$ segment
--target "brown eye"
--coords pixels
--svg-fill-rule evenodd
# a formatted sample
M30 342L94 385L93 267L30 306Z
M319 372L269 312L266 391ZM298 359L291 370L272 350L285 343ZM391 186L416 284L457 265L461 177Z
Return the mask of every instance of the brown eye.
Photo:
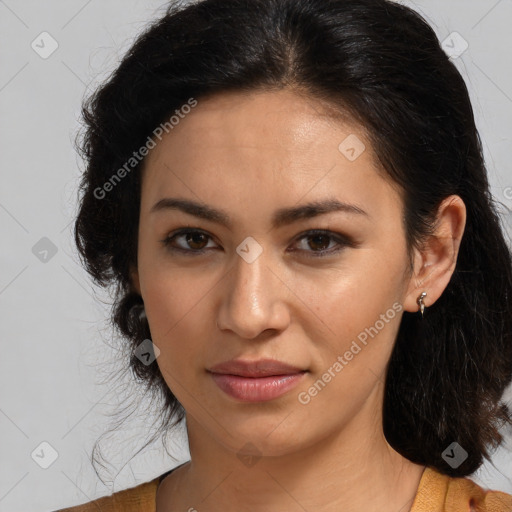
M207 247L208 240L212 238L202 231L187 229L189 230L181 230L161 240L162 244L172 250L181 251L185 253L202 253Z
M291 252L296 252L303 253L308 257L326 257L338 253L347 247L357 247L359 244L349 237L345 235L323 230L313 230L302 234L298 239L295 245L303 245L297 249L292 249ZM211 236L201 230L193 229L181 229L161 240L162 244L171 251L180 252L187 255L200 255L215 247L208 246L208 241L213 241Z
M314 230L304 233L298 240L299 252L303 253L308 257L327 257L338 253L347 247L357 247L357 243L349 237L333 232L322 230Z
M202 249L206 246L205 242L207 242L207 237L204 233L192 232L186 235L182 235L185 237L186 244L188 244L190 248L198 250Z
M309 240L308 244L311 249L316 252L319 251L321 252L326 250L329 247L332 237L324 234L318 234L316 235L311 235L307 237Z

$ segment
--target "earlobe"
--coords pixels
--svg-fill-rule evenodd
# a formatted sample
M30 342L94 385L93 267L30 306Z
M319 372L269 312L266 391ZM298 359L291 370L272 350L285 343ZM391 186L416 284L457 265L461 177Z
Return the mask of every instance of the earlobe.
M417 301L417 303L420 309L420 312L423 319L425 305L424 301L426 296L428 295L427 292L422 292L418 298Z
M442 295L452 276L455 269L460 245L464 231L466 219L466 210L463 200L458 196L450 196L441 203L438 212L434 233L426 240L421 249L416 249L413 274L410 279L409 286L404 304L404 310L411 312L421 311L421 303L425 307L429 307ZM420 304L419 299L423 293L426 293Z
M404 310L410 312L417 312L421 310L421 303L424 309L433 303L429 288L432 278L434 270L432 266L433 264L429 257L429 248L426 244L422 249L415 249L414 264L413 271L409 280L409 284L406 297L404 301Z

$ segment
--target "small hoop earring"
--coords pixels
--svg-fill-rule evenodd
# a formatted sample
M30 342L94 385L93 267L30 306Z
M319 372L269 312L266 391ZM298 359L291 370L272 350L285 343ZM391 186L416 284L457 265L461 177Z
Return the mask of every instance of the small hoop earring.
M419 306L422 318L423 318L424 313L425 305L423 301L424 297L425 297L427 296L427 292L422 292L419 297L418 296L417 302Z
M142 306L138 306L142 309L141 310L138 316L139 320L145 320L147 318L146 315L145 309L144 305L140 305Z

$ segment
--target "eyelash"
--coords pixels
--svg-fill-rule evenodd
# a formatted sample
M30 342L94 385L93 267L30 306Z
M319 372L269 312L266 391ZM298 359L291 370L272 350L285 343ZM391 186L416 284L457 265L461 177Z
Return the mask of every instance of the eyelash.
M299 252L308 252L312 254L306 257L317 258L326 257L340 252L346 247L356 247L357 245L353 240L346 236L326 230L310 230L300 235L297 241L307 238L320 235L328 236L330 239L338 244L339 248L319 251L303 251L299 250ZM160 241L168 250L192 256L197 256L205 253L210 249L192 250L185 249L178 247L174 247L171 245L172 241L181 236L189 234L202 234L211 239L212 237L201 229L185 228L176 231L170 234L164 239Z

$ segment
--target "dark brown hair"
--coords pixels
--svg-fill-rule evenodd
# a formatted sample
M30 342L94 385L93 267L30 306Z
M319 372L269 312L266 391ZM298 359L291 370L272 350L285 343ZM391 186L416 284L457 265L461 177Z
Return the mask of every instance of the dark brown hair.
M84 104L85 129L80 147L87 165L81 183L79 211L75 227L76 242L85 267L100 286L117 286L112 315L113 324L129 342L130 367L139 381L145 383L147 393L159 394L165 402L160 431L168 431L183 418L184 409L168 388L156 364L146 365L132 354L142 341L151 337L147 320L139 317L143 300L130 283L130 266L137 264L137 234L139 217L141 161L105 194L98 192L147 140L157 127L188 101L228 91L272 90L293 87L346 112L365 127L382 168L404 193L405 232L409 250L420 245L432 230L437 208L443 199L454 193L462 198L467 208L467 221L455 271L443 295L426 310L424 319L405 311L387 371L383 423L387 441L407 459L453 476L465 476L474 472L502 440L501 427L512 423L510 410L500 400L512 376L512 262L489 187L479 136L465 82L438 42L434 31L419 14L400 4L385 0L203 0L188 5L175 3L137 39L114 73ZM454 440L468 452L468 458L457 468L450 467L441 455Z

